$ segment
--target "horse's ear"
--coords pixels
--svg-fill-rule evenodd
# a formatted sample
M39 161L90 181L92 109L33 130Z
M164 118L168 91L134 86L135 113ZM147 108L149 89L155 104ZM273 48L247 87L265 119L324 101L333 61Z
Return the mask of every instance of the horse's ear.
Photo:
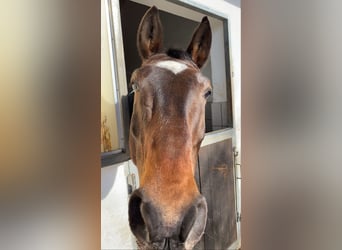
M139 26L137 36L137 46L140 55L143 61L148 58L152 55L157 53L162 49L163 36L162 27L159 15L159 10L153 5L145 14L142 19Z
M189 46L188 45L187 51L191 56L192 60L196 63L199 68L201 68L206 61L208 57L210 50L212 37L210 25L209 21L207 17L204 17L201 22L201 23L196 30L193 36Z

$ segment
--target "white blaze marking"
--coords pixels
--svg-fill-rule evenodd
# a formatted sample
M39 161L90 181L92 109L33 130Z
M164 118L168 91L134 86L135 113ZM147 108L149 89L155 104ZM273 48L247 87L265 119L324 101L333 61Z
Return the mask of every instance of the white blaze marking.
M167 61L162 61L157 63L156 66L162 68L172 71L175 74L177 74L181 72L187 68L187 65L186 65L182 63L170 60L165 60Z

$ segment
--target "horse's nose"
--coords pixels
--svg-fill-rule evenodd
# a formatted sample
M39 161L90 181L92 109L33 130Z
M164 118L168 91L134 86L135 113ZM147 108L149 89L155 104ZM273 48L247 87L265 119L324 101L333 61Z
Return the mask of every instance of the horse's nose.
M158 249L178 250L179 249L192 249L193 247L201 238L205 228L207 216L207 204L205 198L200 195L191 203L193 204L178 215L179 220L171 226L165 222L162 215L163 211L158 206L158 204L153 204L142 190L138 189L132 193L129 203L129 223L132 231L139 243L147 248Z

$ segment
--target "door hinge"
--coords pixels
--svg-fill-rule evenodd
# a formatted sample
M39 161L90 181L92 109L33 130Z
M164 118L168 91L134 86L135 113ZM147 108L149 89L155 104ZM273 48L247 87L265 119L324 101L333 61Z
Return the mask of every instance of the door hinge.
M236 158L239 154L239 151L235 148L237 147L233 147L234 158L235 156Z
M241 218L241 213L239 212L237 212L237 222L241 222L242 216Z

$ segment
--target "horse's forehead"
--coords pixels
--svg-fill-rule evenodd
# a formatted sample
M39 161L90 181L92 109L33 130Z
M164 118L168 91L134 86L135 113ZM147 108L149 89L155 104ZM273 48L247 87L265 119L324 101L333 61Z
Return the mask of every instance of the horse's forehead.
M155 55L148 60L144 62L140 68L136 70L132 73L131 82L142 82L146 77L154 80L149 83L155 82L160 84L160 81L174 79L169 77L171 72L175 77L179 75L178 79L181 81L185 79L184 76L188 82L191 77L194 82L205 83L209 80L203 76L199 68L192 61L186 60L181 60L172 58L162 55ZM158 76L159 81L156 81L156 76ZM163 69L161 70L155 70L153 69ZM168 72L170 74L163 74ZM165 72L162 71L165 70Z

